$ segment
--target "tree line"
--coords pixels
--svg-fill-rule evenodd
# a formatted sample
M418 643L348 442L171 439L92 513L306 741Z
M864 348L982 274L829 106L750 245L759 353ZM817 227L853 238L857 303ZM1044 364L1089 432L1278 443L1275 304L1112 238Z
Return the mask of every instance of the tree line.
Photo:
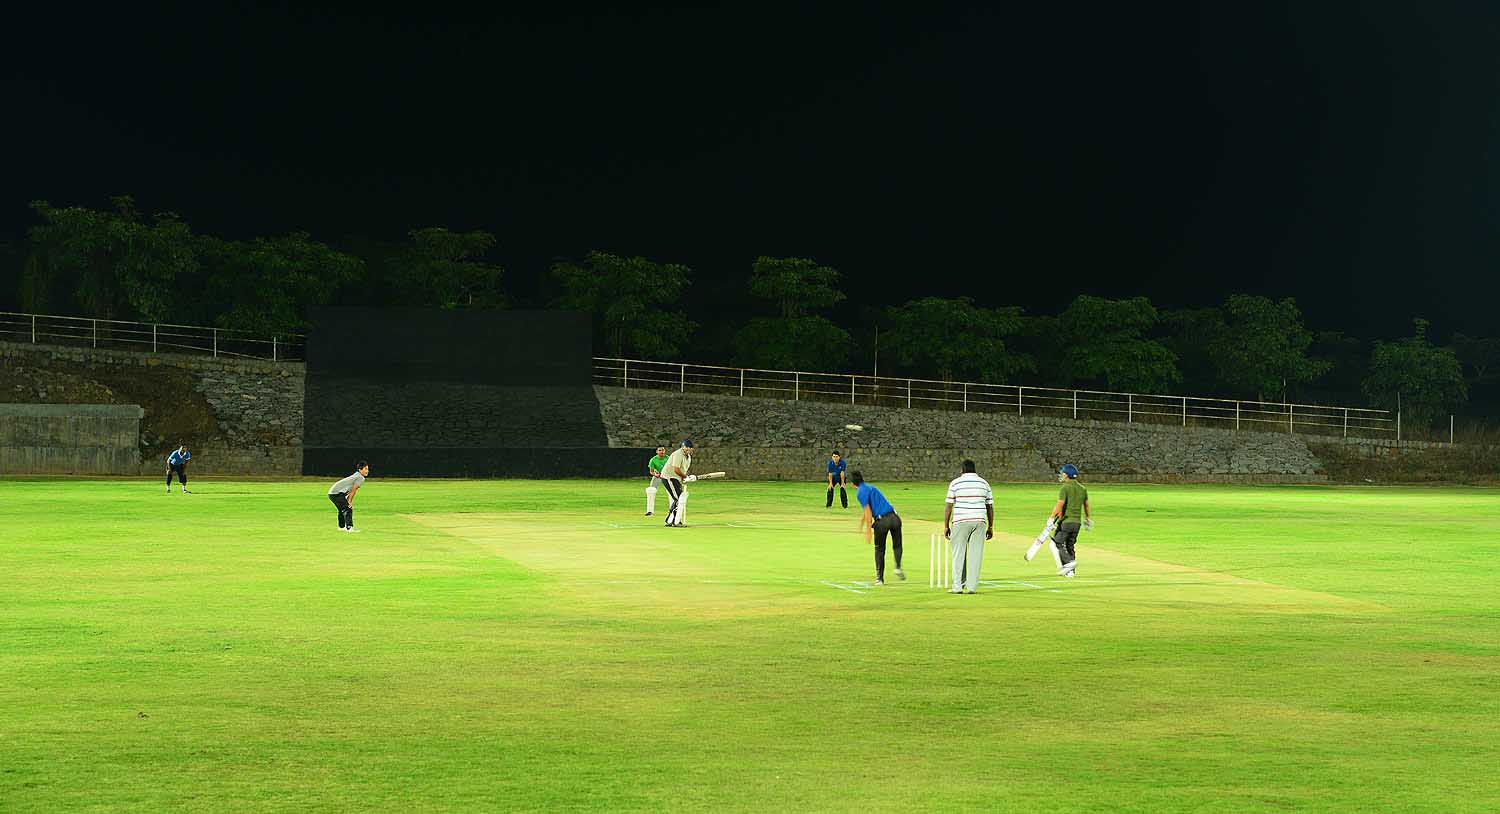
M716 325L717 341L687 343L704 333L682 304L693 273L684 265L594 251L576 259L558 259L548 270L545 293L534 305L576 308L594 315L597 352L615 356L828 372L877 366L882 374L1156 393L1182 392L1268 400L1317 399L1401 409L1413 424L1427 423L1464 405L1474 388L1492 388L1500 373L1500 339L1455 335L1445 347L1432 342L1425 320L1415 319L1411 336L1370 343L1336 332L1309 330L1294 300L1236 294L1213 306L1161 311L1145 297L1110 299L1080 294L1058 315L1031 315L1014 306L989 307L967 298L923 297L895 306L863 308L842 326L828 316L845 299L838 270L806 258L759 257L750 265L742 291L752 310L740 324ZM106 209L31 204L41 223L30 229L23 245L6 248L20 263L18 301L25 310L140 321L206 324L267 334L302 332L308 307L328 304L403 305L456 309L509 307L502 267L485 259L497 243L492 233L431 227L412 230L398 245L357 239L337 250L303 232L239 241L194 233L176 213L143 213L130 196L120 196Z

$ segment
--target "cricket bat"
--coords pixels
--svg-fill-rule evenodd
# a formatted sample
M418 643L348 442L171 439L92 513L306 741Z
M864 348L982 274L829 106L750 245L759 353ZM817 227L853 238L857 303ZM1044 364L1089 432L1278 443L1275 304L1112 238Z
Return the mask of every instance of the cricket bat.
M1035 556L1047 542L1057 527L1056 521L1050 517L1047 524L1028 549L1024 556L1025 561L1031 561Z
M722 478L726 476L726 472L719 471L692 476L694 480L700 480Z

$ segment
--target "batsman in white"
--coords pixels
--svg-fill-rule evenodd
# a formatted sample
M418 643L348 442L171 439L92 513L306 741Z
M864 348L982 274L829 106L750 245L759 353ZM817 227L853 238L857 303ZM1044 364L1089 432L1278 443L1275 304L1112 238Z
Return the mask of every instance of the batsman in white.
M646 490L646 517L653 516L656 495L662 482L661 477L662 468L667 464L666 447L659 446L654 457L648 461L647 467L651 480Z
M692 479L688 471L691 465L691 459L694 449L692 440L684 440L681 446L669 456L661 471L661 480L668 492L671 502L665 521L666 527L681 527L685 525L686 507L688 494L684 484Z

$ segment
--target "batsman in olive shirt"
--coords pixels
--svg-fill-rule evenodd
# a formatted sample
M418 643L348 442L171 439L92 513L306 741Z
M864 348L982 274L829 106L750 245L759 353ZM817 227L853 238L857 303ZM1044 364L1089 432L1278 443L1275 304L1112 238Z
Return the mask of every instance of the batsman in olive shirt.
M1087 490L1078 480L1078 470L1073 464L1064 464L1059 471L1059 479L1062 483L1058 498L1051 515L1059 524L1053 538L1059 561L1058 575L1071 578L1075 575L1076 559L1076 543L1080 528L1093 528Z

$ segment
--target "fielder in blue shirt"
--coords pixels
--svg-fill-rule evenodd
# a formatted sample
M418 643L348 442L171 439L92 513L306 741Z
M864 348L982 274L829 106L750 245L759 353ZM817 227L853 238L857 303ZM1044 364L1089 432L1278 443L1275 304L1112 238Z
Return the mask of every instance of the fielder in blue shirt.
M831 508L835 486L838 488L841 505L845 510L849 507L846 489L846 463L841 457L840 452L836 450L831 453L831 457L827 464L827 499L825 508Z
M186 462L192 458L190 453L185 445L181 445L167 457L166 487L167 493L170 494L170 487L174 474L179 479L183 493L189 493L187 487Z
M876 585L884 585L885 555L885 541L888 533L891 538L896 567L894 572L899 579L904 581L906 577L901 567L902 559L902 528L901 519L885 496L871 484L865 483L861 472L857 470L850 473L850 479L857 489L856 497L863 510L859 527L869 542L873 536L876 570Z

